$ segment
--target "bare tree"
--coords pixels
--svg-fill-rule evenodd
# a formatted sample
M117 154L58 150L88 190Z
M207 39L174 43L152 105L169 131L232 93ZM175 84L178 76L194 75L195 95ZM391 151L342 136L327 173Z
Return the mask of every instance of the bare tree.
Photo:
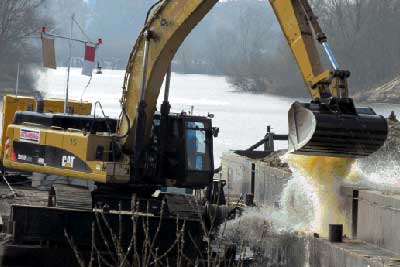
M213 73L225 75L232 84L236 86L239 90L257 92L264 92L295 97L307 95L302 79L297 66L275 19L270 10L268 3L254 0L231 1L222 4L205 20L209 22L199 27L208 27L202 31L201 38L194 32L191 38L197 40L202 38L206 40L202 48L206 52L200 57L208 63ZM351 92L355 93L384 83L394 78L400 74L400 51L399 47L400 39L400 2L396 0L311 0L313 6L327 35L340 64L341 68L350 70L352 74L350 80ZM189 65L193 58L199 55L195 46L190 45L191 53L185 53L185 59ZM326 67L330 67L327 56L320 56ZM192 68L191 72L197 72L198 68Z
M13 87L16 74L17 64L21 63L22 68L21 77L21 81L22 89L31 90L34 88L34 80L31 71L32 64L37 64L40 60L40 54L38 51L38 47L34 45L35 41L39 38L40 27L46 24L50 25L50 20L41 9L46 0L2 0L0 3L0 15L1 13L0 23L0 89L7 87Z
M392 79L400 74L400 50L398 44L400 40L400 22L398 18L400 15L400 2L396 0L384 0L380 1L368 0L323 0L314 2L317 12L324 27L327 32L333 47L343 68L347 68L352 72L352 76L350 80L352 87L352 91L358 91L379 85L387 81Z

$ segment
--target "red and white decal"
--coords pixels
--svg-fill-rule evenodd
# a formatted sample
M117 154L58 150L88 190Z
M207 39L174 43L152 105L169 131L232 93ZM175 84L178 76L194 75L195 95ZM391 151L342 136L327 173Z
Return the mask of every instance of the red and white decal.
M7 158L10 154L10 140L11 139L7 138L5 144L5 157Z
M10 156L10 151L11 153L11 159L14 161L16 161L16 155L12 150L10 144L11 143L9 138L7 138L5 144L5 158L9 158Z
M41 143L40 142L40 131L38 130L30 129L26 129L26 128L20 130L20 142Z

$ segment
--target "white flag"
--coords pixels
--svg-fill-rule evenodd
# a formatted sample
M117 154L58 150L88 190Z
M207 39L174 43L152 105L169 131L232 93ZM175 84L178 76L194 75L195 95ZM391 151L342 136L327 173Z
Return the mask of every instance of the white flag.
M43 66L49 68L56 69L56 63L55 52L54 39L46 36L44 35L42 35L42 52L43 62Z

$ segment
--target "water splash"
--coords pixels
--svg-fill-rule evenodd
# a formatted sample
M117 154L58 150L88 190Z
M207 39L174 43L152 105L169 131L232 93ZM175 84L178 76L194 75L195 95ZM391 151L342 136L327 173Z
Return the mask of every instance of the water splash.
M305 237L298 234L300 232L311 232L316 228L319 208L316 194L308 180L303 176L295 172L292 177L284 188L280 202L280 208L264 207L258 207L246 208L241 216L235 220L229 221L220 229L220 237L224 240L236 243L240 248L244 245L250 247L253 252L253 266L273 267L282 266L307 266L307 253L304 253L304 245L308 244Z
M400 123L396 122L389 122L389 136L383 147L373 154L366 158L358 160L354 170L358 173L363 184L379 190L387 190L400 189Z
M357 162L355 165L356 171L360 177L361 181L361 185L373 188L377 190L400 190L400 162L392 161L382 161L376 162L370 161L374 169L373 170L364 168L364 163Z
M298 232L312 232L317 230L317 220L320 208L317 194L309 180L297 171L294 171L292 177L286 185L282 193L279 208L265 206L246 208L242 214L238 219L227 222L223 229L223 235L232 240L239 238L244 239L250 243L258 242L259 237L263 235L280 234Z
M344 200L340 194L340 188L343 182L356 181L359 176L351 174L354 172L353 165L354 161L350 159L326 157L307 157L295 155L288 155L288 161L293 174L282 193L279 209L268 207L249 208L245 210L241 218L230 222L226 226L226 233L232 237L245 237L250 243L263 234L303 232L309 233L317 232L323 237L328 237L329 224L344 224L344 234L349 234L350 230L346 222L344 204Z
M272 208L264 207L253 207L249 208L246 208L240 217L234 220L226 222L224 226L220 230L220 235L223 239L233 241L238 244L241 244L241 240L248 244L253 246L257 246L257 243L261 242L264 236L268 235L273 233L272 224L272 219L271 215L273 210Z
M316 220L319 216L319 207L318 196L307 179L299 173L294 172L293 177L289 180L282 193L280 204L281 208L272 212L272 219L273 229L277 232L294 232L298 231L305 232L312 232L317 230L317 222Z
M353 160L339 158L317 157L307 157L291 155L281 156L281 161L287 161L292 171L292 176L282 192L279 208L265 207L248 208L244 210L242 216L235 220L227 222L220 233L221 238L233 242L239 246L249 246L254 253L254 266L309 266L309 250L308 235L317 232L322 237L328 237L328 224L344 224L344 233L348 234L350 230L346 223L344 209L344 200L340 195L340 187L343 181L357 181L358 177L354 168Z

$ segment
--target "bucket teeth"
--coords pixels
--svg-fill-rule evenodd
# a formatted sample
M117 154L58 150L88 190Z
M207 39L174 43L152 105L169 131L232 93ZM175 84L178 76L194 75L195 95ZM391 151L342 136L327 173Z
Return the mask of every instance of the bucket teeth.
M297 102L293 104L289 112L289 151L296 154L322 156L345 157L354 158L365 157L375 152L383 145L386 140L388 132L388 126L386 120L382 116L378 116L372 109L355 109L351 99L345 99L343 104L340 100L335 100L334 105L330 104L321 104L317 103L305 104ZM349 108L352 104L354 108ZM344 108L340 107L344 104Z

